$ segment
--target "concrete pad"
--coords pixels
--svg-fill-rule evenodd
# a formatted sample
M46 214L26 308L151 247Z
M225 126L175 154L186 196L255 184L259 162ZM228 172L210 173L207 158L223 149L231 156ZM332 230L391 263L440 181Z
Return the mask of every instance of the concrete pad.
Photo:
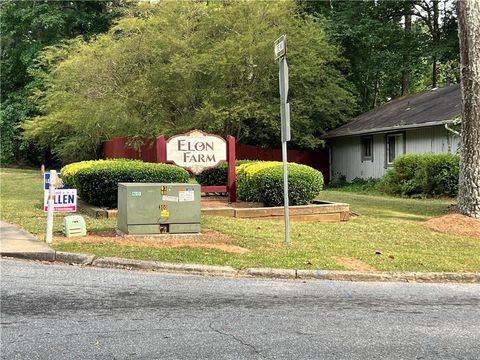
M33 259L55 261L55 251L48 246L45 242L39 240L34 236L20 227L19 226L0 221L0 255Z

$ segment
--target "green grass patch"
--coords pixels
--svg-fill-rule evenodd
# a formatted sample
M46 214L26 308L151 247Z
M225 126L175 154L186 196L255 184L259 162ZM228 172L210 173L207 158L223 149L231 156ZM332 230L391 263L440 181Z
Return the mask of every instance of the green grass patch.
M444 199L409 199L335 191L325 191L320 196L321 200L350 203L352 212L358 214L347 223L331 224L322 224L311 222L291 223L291 246L283 244L283 222L214 217L205 216L202 220L202 227L218 231L231 237L234 245L245 247L251 251L244 254L230 253L218 250L187 248L156 248L137 246L122 246L105 243L97 244L86 244L61 242L53 245L57 250L95 254L99 256L115 256L129 258L232 266L236 268L257 267L312 269L345 269L336 263L333 257L353 257L384 271L480 271L480 239L436 233L426 228L422 223L429 218L445 214L454 200ZM40 237L45 231L46 217L42 210L43 198L42 179L38 171L11 169L2 169L0 174L1 186L1 218L5 221L18 224ZM85 216L89 232L113 230L116 224L116 220L98 220ZM64 214L56 214L54 231L59 231Z

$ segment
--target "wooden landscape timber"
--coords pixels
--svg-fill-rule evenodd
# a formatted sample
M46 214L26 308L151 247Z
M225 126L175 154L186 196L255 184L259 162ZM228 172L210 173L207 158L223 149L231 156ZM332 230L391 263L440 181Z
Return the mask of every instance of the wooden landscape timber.
M308 205L292 206L289 207L290 213L290 220L295 221L311 221L325 223L332 223L349 221L350 215L350 205L345 203L321 202ZM233 217L246 219L279 220L283 220L283 207L235 207L226 202L223 206L209 206L207 201L205 205L202 205L201 215ZM92 206L79 200L78 207L79 211L94 218L117 218L117 209L106 209Z

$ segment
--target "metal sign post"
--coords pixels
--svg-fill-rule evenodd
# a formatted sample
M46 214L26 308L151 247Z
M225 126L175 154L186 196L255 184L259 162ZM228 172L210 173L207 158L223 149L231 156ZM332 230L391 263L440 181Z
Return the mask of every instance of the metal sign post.
M289 228L289 210L288 187L287 147L287 141L290 141L291 136L290 133L290 107L287 101L288 95L288 67L286 59L287 46L286 35L283 35L274 42L275 60L278 60L279 68L279 79L280 101L281 125L282 156L283 164L284 196L284 211L285 233L285 243L290 245Z
M47 222L46 235L45 240L48 244L52 243L53 231L54 207L54 200L55 188L57 184L57 175L56 170L50 170L49 187L48 201Z

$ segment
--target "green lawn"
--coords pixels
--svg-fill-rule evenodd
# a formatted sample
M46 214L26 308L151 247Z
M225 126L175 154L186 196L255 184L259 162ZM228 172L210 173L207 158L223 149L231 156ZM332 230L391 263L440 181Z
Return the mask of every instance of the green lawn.
M336 263L333 257L351 257L372 265L380 271L480 271L480 240L463 236L455 236L434 232L424 227L423 223L426 219L446 213L453 200L416 200L334 191L324 191L319 197L324 200L350 203L356 216L346 223L336 224L320 224L311 222L291 223L292 244L288 246L283 245L283 222L213 217L203 217L202 226L231 236L235 245L247 248L251 251L245 254L232 254L224 251L186 248L163 249L134 246L122 246L107 244L58 243L53 246L59 250L76 252L91 253L101 256L118 256L132 258L223 265L230 265L237 268L252 267L269 267L313 269L345 269ZM39 171L8 169L1 169L1 218L6 221L19 224L40 237L45 231L45 216L42 209L42 181ZM114 229L116 220L98 220L85 216L89 232ZM63 215L55 215L55 230L60 231Z

